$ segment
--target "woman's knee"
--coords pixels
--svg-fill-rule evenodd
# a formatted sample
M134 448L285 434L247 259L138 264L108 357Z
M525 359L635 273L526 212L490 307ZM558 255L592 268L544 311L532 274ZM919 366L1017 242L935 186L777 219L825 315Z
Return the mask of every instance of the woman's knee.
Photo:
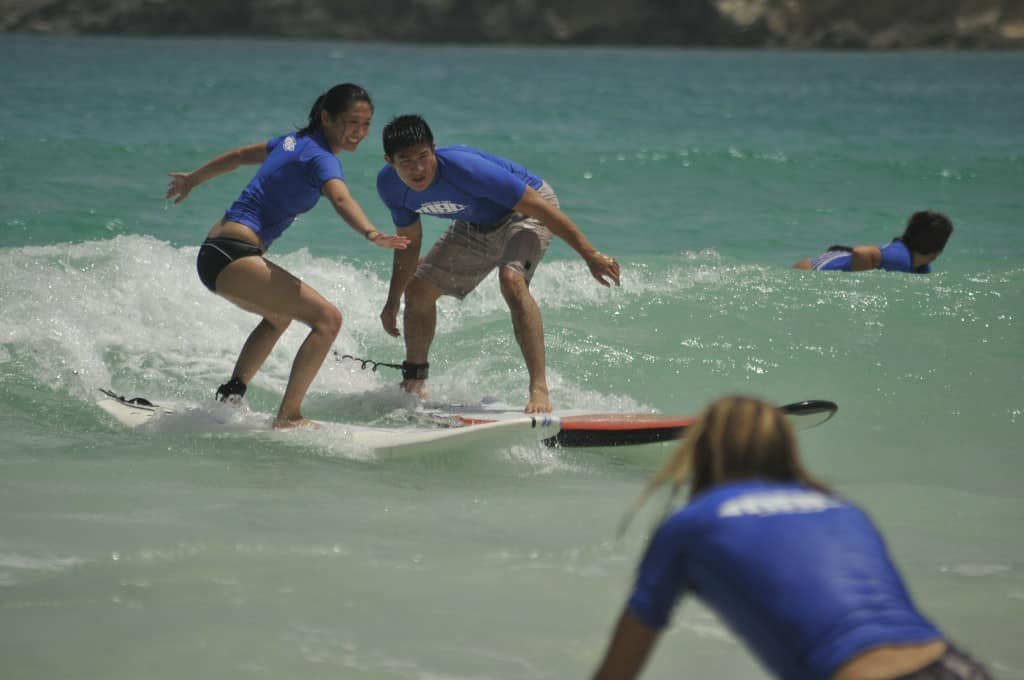
M285 332L290 325L292 321L290 317L282 315L264 315L264 316L261 322L270 331L279 336Z
M318 320L314 324L314 329L320 332L328 335L332 338L336 337L340 332L343 322L343 316L340 310L336 306L329 304L324 304L321 309Z

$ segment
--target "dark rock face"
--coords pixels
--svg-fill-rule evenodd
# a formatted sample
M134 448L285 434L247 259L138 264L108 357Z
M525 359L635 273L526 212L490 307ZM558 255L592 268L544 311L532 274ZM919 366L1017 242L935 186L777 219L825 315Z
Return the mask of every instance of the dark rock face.
M876 49L929 48L1024 48L1024 0L731 0L434 0L116 0L0 0L0 31L68 34L177 35L241 35L437 43L667 45L681 46Z

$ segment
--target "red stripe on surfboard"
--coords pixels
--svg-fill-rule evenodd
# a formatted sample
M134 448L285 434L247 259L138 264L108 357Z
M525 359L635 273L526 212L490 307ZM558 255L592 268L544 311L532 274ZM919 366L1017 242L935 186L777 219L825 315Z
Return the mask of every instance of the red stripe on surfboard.
M561 417L561 430L625 431L688 427L693 422L693 418L672 418L657 414L632 414L610 413L567 416ZM491 419L478 417L454 416L458 421L466 425L484 424L495 421Z
M561 420L561 429L566 430L623 431L688 427L693 422L693 418L670 418L657 414L597 414L593 415L565 416Z
M496 419L478 418L471 418L463 416L456 416L458 415L452 417L459 422L465 425L471 425L486 424L496 422Z

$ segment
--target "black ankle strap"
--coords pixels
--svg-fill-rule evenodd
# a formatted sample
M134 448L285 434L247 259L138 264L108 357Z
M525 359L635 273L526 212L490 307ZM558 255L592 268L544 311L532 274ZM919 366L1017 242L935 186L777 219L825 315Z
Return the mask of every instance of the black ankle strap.
M247 387L238 377L233 377L228 382L218 387L216 394L217 401L225 401L230 397L237 395L239 398L244 397Z
M429 363L415 364L403 361L401 367L403 380L426 380L428 377Z

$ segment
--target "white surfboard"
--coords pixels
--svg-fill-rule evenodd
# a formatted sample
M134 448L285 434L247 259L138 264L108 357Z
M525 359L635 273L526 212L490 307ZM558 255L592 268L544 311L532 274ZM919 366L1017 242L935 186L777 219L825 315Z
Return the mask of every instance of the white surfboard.
M447 426L439 423L431 426L391 428L324 422L324 426L339 431L339 436L349 436L355 447L371 450L374 454L409 455L458 449L499 448L536 443L556 436L560 427L559 419L546 415L521 414L517 417L473 425ZM241 415L231 406L218 404L208 407L187 404L155 403L143 398L128 399L107 390L102 390L106 396L97 401L97 405L121 424L130 428L149 426L164 431L260 432L270 430L270 417L258 414Z
M355 445L371 449L375 454L404 455L415 454L442 448L447 451L469 449L494 449L540 442L556 435L559 429L558 421L548 416L539 417L525 415L519 418L468 426L444 428L386 428L362 426L346 426Z

